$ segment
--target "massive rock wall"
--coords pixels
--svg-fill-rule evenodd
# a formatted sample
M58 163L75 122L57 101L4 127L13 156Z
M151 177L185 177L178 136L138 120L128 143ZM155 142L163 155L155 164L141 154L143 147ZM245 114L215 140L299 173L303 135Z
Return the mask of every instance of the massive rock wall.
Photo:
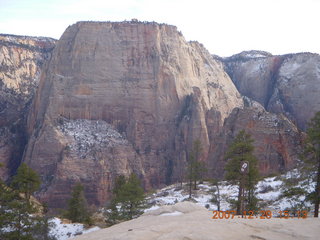
M297 128L284 116L266 112L263 106L247 98L243 99L224 69L224 63L218 59L214 59L202 45L196 42L187 42L174 26L152 23L126 22L118 23L80 22L69 27L60 39L51 55L52 43L41 44L45 48L37 56L41 63L46 62L41 72L40 83L29 77L29 82L33 87L15 89L30 89L26 103L33 97L34 86L39 85L31 107L27 104L24 111L18 111L23 117L30 108L26 127L22 120L20 126L27 129L28 137L23 159L42 176L42 186L38 196L52 207L59 208L65 205L73 185L80 181L85 185L86 195L90 204L102 205L110 198L115 176L121 174L127 176L132 172L138 173L146 189L178 181L184 180L188 154L194 140L200 139L203 149L201 160L207 162L208 176L223 177L224 154L229 144L238 131L244 129L252 134L256 145L256 153L260 161L260 172L266 175L293 167L299 152L300 134ZM14 77L16 82L12 81L11 88L19 85L19 77ZM271 61L273 68L277 69L281 61ZM21 147L21 153L25 144L15 144ZM268 89L263 98L268 99ZM271 57L266 53L262 53L263 57ZM37 44L31 49L39 49ZM267 83L265 89L272 88ZM17 139L24 140L20 135Z
M177 178L178 166L185 166L187 150L195 139L200 139L204 148L203 159L208 155L210 144L207 122L211 121L211 132L222 128L224 120L235 107L242 107L243 101L228 75L224 72L222 64L212 59L210 54L197 42L187 43L176 27L151 23L145 24L132 22L116 23L96 23L80 22L69 27L58 42L47 68L43 71L38 92L33 104L33 108L29 115L28 126L30 137L24 160L40 173L45 183L42 197L57 205L64 201L69 195L71 185L77 181L82 181L88 189L87 195L91 203L102 204L110 195L114 177L119 174L127 175L133 171L139 174L147 188L154 187L173 181ZM94 139L82 146L77 134L65 130L70 125L90 129L110 129L99 132L87 131L88 138ZM110 137L103 137L101 142L101 134L109 134L103 131L110 131ZM118 136L122 141L113 140L113 135Z
M291 54L280 56L273 56L265 52L253 51L249 51L238 54L222 60L226 65L226 70L237 87L240 93L253 99L259 102L269 111L276 113L283 113L303 130L307 128L307 123L314 114L320 110L320 100L319 96L320 88L320 55L308 53Z
M301 147L303 135L293 123L282 114L275 114L266 111L262 105L244 96L245 104L243 109L235 108L228 118L224 121L224 128L216 138L217 140L212 151L211 159L208 162L215 165L211 166L216 176L223 177L223 172L222 170L225 164L224 154L231 143L239 131L244 130L251 135L254 140L254 154L258 160L260 174L265 176L271 174L283 172L294 167L299 159L299 155L301 152Z
M48 38L42 38L18 36L0 34L0 137L0 162L4 163L5 167L0 169L0 177L6 179L15 171L21 160L22 155L26 142L26 135L25 127L28 108L33 97L37 86L41 67L48 58L55 44L55 40Z

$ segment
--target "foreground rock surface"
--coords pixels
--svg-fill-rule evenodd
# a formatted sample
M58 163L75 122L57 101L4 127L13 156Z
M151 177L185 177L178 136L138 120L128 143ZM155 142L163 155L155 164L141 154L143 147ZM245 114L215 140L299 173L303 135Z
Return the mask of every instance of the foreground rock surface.
M249 239L272 240L295 240L307 239L314 240L318 239L320 223L320 219L309 218L305 219L281 219L277 218L265 219L243 219L236 217L233 219L212 219L212 212L193 203L188 202L184 202L171 206L164 206L154 211L145 213L144 215L136 219L113 226L109 228L98 231L74 238L76 240L152 240L156 239L167 240L226 240Z

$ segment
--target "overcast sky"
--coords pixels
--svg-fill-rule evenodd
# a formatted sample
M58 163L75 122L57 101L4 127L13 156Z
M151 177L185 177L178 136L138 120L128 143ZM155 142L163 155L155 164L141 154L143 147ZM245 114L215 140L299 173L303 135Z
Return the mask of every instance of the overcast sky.
M280 54L306 51L320 53L320 0L0 0L0 33L7 33L20 35L45 36L59 39L61 35L68 26L78 21L88 20L109 21L118 21L136 19L143 21L153 21L175 25L183 34L187 40L196 40L202 43L213 54L228 56L242 51L251 49L268 51L274 54Z

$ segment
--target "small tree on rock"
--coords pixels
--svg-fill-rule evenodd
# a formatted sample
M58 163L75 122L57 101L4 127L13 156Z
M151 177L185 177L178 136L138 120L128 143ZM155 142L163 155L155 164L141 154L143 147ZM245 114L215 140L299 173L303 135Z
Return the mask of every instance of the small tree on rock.
M137 217L142 214L145 207L144 201L145 197L144 195L144 191L141 185L139 178L133 172L127 180L124 176L120 176L116 179L115 186L113 192L114 195L109 207L107 215L108 219L108 223L112 225L120 221L129 220Z
M255 196L255 187L259 179L259 174L257 164L257 160L253 153L254 149L253 142L250 135L243 130L241 130L237 135L234 140L229 147L225 157L228 161L225 167L226 172L225 176L226 180L228 180L239 186L239 189L237 203L237 214L242 214L244 210L256 210L257 206L257 199ZM248 169L244 169L244 172L240 171L243 166L247 165ZM244 206L246 202L246 207Z
M86 197L85 199L84 192L84 188L82 184L81 183L77 183L73 188L72 192L71 197L68 202L68 208L66 214L65 212L65 217L69 219L73 222L85 223L90 224L90 216L88 211Z
M188 164L187 171L187 176L189 183L189 198L191 198L192 194L192 189L197 191L197 182L203 177L203 173L206 171L204 163L200 161L200 157L203 150L202 147L200 140L196 140L193 144L192 149L189 154Z
M17 174L13 179L15 189L7 186L4 182L0 180L0 239L13 240L53 240L56 238L49 235L49 230L50 226L46 217L39 214L39 210L35 207L34 203L30 202L31 194L39 188L40 182L38 175L30 168L23 164L19 169ZM6 228L6 232L2 230ZM26 179L23 178L24 175Z
M217 211L220 211L221 201L221 196L220 192L219 183L217 179L212 179L211 182L213 186L213 187L210 192L213 194L212 199L211 197L210 202L216 205L217 205Z
M17 175L14 176L11 184L12 188L18 191L18 192L23 193L25 198L29 205L30 203L30 199L32 194L40 188L40 184L41 182L38 174L25 163L22 163L18 169L17 171Z

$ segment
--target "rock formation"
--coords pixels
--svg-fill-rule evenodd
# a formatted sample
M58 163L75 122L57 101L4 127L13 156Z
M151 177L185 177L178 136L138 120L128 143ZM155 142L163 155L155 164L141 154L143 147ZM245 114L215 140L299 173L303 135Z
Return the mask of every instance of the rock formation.
M173 181L176 175L177 164L186 165L186 151L195 139L200 138L204 148L204 158L208 153L210 144L207 121L212 121L212 130L221 128L224 120L235 107L242 107L243 101L232 82L223 69L222 64L212 59L210 54L197 42L187 43L176 27L151 23L147 24L133 22L115 23L96 23L80 22L67 29L59 41L47 68L43 71L38 92L29 115L28 126L30 137L24 160L41 174L45 184L43 198L50 198L50 202L59 205L68 197L73 183L79 181L85 183L90 203L103 204L110 195L114 177L119 174L128 175L133 171L139 174L144 180L145 188L154 187ZM77 131L83 132L87 136L78 136Z
M0 34L0 137L0 161L5 164L5 168L0 169L0 177L5 179L15 171L21 160L22 154L26 143L25 124L28 108L33 97L37 86L41 67L48 58L55 44L55 40L47 38L41 38L17 36Z
M28 119L28 128L29 140L24 156L24 161L41 174L43 185L39 196L54 208L65 204L73 184L80 181L85 185L87 197L92 204L103 204L110 196L115 176L122 174L127 176L132 172L137 173L143 181L145 188L156 187L183 179L188 155L194 140L200 139L203 149L201 160L207 162L209 171L208 176L222 176L224 162L223 155L233 136L244 127L252 133L257 141L257 153L262 157L261 170L264 174L275 172L292 167L297 157L300 136L295 126L286 118L266 112L258 103L252 104L244 108L244 102L219 60L213 58L202 45L196 42L187 42L174 26L152 23L126 22L119 23L99 22L80 22L69 27L60 39L48 64L43 70L38 91L35 97ZM257 110L251 105L260 106Z
M235 108L228 118L225 121L223 130L217 138L219 139L212 150L212 160L208 163L215 163L212 167L216 175L222 177L223 171L221 171L225 163L223 157L230 143L231 143L238 132L243 129L253 137L255 149L254 154L259 161L259 169L261 174L266 175L279 172L283 172L294 167L298 160L301 152L301 146L302 136L300 132L294 124L282 114L276 114L268 112L258 103L248 98L244 97L245 102L245 106L243 109Z
M307 123L314 114L320 110L320 98L318 97L320 90L320 55L308 53L291 54L280 56L273 56L269 53L257 51L244 52L222 60L226 65L226 70L237 87L240 93L251 98L260 103L269 111L276 113L282 113L297 124L301 129L305 130Z
M213 58L203 46L196 42L187 42L173 25L134 22L79 22L69 27L58 42L53 52L54 41L49 39L3 37L1 60L2 82L0 121L0 160L6 163L12 173L19 164L24 149L23 160L41 175L42 185L38 197L54 208L60 208L65 205L74 184L80 181L85 185L85 192L90 204L103 205L110 197L115 177L121 174L127 176L133 172L139 175L146 189L154 188L184 179L188 156L194 140L200 139L203 149L201 158L207 165L209 177L223 177L224 153L235 135L242 129L251 133L254 139L261 173L266 175L292 168L297 160L301 138L300 132L285 115L266 112L264 106L269 106L278 97L269 89L275 89L275 84L265 80L279 78L287 74L284 57L276 57L264 52L244 53L229 59ZM258 60L268 71L256 71L245 85L241 75L249 76L241 64L248 63L253 69ZM288 95L286 99L297 99L295 90ZM242 93L249 97L242 97L235 85ZM289 104L281 98L281 105ZM295 117L292 111L286 116ZM255 78L259 80L259 84L253 83ZM225 68L234 80L234 85ZM25 119L28 111L27 124ZM259 87L259 91L252 90Z

